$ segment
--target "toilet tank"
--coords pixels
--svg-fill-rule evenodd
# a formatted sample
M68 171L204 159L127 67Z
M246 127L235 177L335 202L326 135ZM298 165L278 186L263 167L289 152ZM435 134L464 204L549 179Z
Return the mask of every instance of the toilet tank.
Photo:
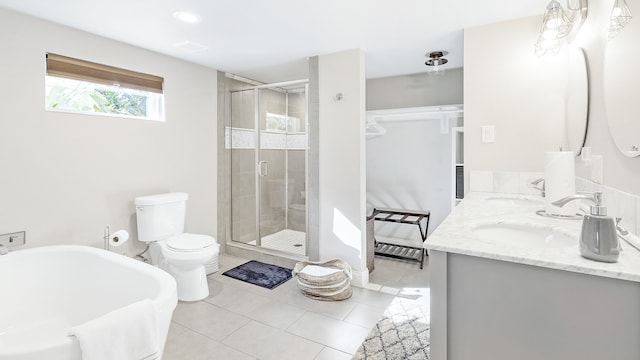
M175 193L170 193L139 197L134 200L137 218L138 240L145 242L151 242L165 239L173 235L184 233L184 229L186 210L186 202L189 194L177 192Z

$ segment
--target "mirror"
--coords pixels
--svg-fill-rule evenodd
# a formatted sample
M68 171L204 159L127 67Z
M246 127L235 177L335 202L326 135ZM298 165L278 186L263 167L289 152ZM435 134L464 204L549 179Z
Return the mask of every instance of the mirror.
M568 57L568 76L566 100L566 128L568 140L569 150L573 151L576 155L580 155L586 140L586 135L588 126L589 108L589 77L585 54L582 48L576 47L570 47Z
M616 145L625 156L632 157L639 156L640 138L640 104L638 94L640 90L640 68L637 63L640 56L640 21L633 19L608 42L605 50L604 79L604 93L606 114L611 135Z

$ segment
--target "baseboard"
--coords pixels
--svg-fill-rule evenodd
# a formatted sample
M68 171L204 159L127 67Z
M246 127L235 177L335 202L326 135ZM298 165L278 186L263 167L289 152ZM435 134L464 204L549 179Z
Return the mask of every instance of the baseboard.
M369 282L369 274L368 269L365 268L363 271L352 270L352 274L353 276L351 281L351 285L357 287L364 288Z

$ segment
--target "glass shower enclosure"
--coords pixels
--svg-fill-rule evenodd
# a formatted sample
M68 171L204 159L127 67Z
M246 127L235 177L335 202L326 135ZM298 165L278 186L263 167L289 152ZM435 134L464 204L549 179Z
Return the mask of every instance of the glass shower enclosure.
M306 230L307 226L306 195L307 180L307 86L304 81L259 86L230 92L230 114L225 133L225 144L230 153L230 238L232 242L287 255L306 256L307 242Z

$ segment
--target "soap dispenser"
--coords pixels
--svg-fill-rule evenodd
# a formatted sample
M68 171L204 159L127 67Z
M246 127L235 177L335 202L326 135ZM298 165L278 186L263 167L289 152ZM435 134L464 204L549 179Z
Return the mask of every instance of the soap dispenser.
M617 262L620 251L620 246L616 231L616 225L613 217L607 215L606 207L603 204L603 196L601 192L595 192L593 196L581 195L574 195L566 197L552 203L554 205L560 207L571 201L579 199L588 199L594 203L590 207L590 214L584 215L581 229L579 245L580 252L583 257L596 261L612 263Z

